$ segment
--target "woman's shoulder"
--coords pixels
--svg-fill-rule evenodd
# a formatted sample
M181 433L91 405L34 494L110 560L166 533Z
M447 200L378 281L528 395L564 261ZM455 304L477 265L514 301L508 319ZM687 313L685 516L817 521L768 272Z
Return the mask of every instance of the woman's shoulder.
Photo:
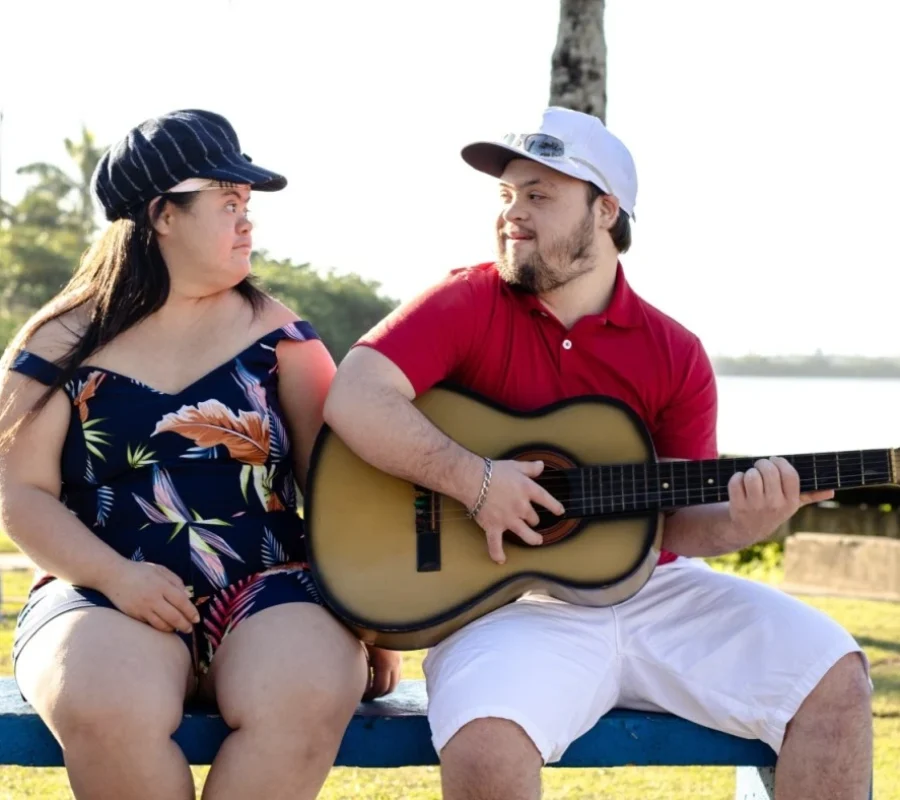
M265 295L262 307L257 316L256 325L262 332L266 332L299 322L304 320L298 313L270 295Z
M311 322L277 299L266 295L262 307L258 310L254 324L257 335L261 338L274 336L280 340L303 341L318 339L319 336Z
M47 361L55 363L67 355L79 342L87 329L89 321L88 311L82 306L65 312L60 315L39 323L27 336L20 348ZM26 329L35 323L30 321L25 325Z

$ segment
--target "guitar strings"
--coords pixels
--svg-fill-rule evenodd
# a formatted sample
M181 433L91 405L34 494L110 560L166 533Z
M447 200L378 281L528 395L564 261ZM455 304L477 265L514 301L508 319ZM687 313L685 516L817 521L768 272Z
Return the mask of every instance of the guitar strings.
M680 488L635 490L614 492L613 508L608 511L604 510L599 511L599 516L624 512L653 512L661 509L728 501L727 486L694 489ZM598 513L598 507L610 505L609 496L598 493L590 493L579 498L570 506L566 507L566 514L574 517L587 516L587 512L591 510L591 516ZM445 512L441 510L430 512L427 507L422 509L422 516L427 518L433 514L439 521L449 521L467 519L467 514L461 513ZM840 475L842 479L853 481L856 485L870 486L885 485L874 483L861 483L865 473L860 472ZM800 480L800 492L805 493L825 490L817 487L813 479ZM703 499L701 495L714 493L718 495L724 492L726 497L710 501ZM673 505L663 504L662 495L671 496ZM638 504L643 505L651 503L655 506L639 509L635 508ZM690 497L698 498L701 503L690 503ZM564 522L566 516L554 518ZM568 483L567 479L559 479L563 483ZM543 484L546 489L547 480ZM684 504L679 503L683 498ZM626 508L630 504L632 509Z

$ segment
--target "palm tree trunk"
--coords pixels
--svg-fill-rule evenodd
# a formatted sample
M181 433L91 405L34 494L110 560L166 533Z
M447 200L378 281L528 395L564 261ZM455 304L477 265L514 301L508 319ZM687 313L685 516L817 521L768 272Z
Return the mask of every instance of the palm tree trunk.
M607 53L603 23L605 0L560 0L560 14L557 41L552 57L550 104L585 112L595 115L605 122L606 112L606 57Z

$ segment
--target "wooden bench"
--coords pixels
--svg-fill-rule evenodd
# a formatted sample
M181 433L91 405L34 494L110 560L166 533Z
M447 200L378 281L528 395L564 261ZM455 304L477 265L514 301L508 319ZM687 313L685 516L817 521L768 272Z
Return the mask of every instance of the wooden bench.
M551 766L586 768L629 766L737 766L735 800L761 800L773 798L775 753L762 742L732 737L666 714L614 710L600 720L595 727L572 744L560 763ZM336 765L369 768L391 768L438 764L425 716L426 702L423 681L403 681L391 696L360 706L347 731L337 757ZM63 766L60 748L35 712L22 700L12 679L0 679L0 764L42 767ZM217 714L189 709L174 737L192 764L209 765L229 730Z

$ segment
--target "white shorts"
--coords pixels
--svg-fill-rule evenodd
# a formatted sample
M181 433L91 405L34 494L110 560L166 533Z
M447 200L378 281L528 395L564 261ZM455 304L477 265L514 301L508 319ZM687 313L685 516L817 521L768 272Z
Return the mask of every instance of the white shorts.
M630 600L610 608L583 608L536 596L524 597L466 626L431 650L423 663L429 699L428 715L435 749L439 752L459 729L472 720L488 717L508 719L522 727L548 764L559 760L568 746L614 707L666 712L741 737L762 740L779 753L786 727L804 699L836 661L850 652L863 652L851 635L825 614L775 588L714 571L702 561L682 558L658 568L645 586Z

